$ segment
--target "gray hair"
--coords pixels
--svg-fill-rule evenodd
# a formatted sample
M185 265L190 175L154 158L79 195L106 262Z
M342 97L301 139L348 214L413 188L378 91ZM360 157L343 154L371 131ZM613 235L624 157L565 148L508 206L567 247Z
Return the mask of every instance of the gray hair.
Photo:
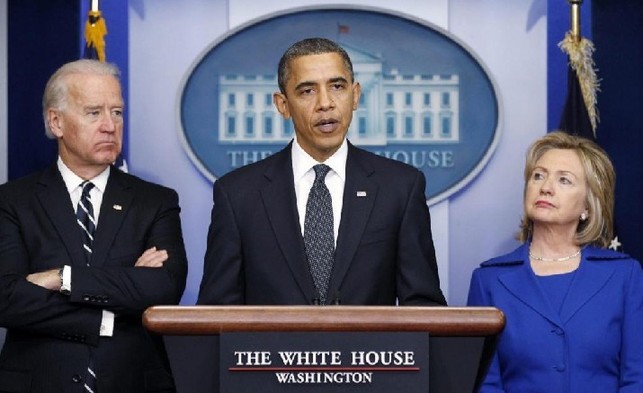
M44 124L47 137L54 139L56 138L51 131L48 122L48 116L47 114L49 109L63 110L66 108L68 97L69 82L68 77L71 75L84 74L108 76L110 75L118 79L120 78L120 71L116 65L109 63L103 63L97 60L83 59L67 63L62 66L51 76L46 85L43 96L42 104Z

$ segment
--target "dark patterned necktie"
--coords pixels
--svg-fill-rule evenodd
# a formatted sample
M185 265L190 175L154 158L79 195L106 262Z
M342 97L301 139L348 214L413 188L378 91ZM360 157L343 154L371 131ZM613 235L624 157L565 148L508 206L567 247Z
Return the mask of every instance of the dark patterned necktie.
M89 267L92 253L92 246L94 238L94 234L96 229L96 224L93 206L91 201L90 192L94 187L94 184L88 181L84 181L81 185L82 189L81 196L76 209L77 222L81 230L81 235L86 257L86 263ZM96 376L91 358L88 366L84 386L84 390L89 393L96 393Z
M93 206L91 201L90 194L91 189L94 187L94 184L88 181L85 181L81 184L82 188L82 193L76 209L77 222L81 229L81 234L86 257L86 263L89 265L92 253L92 247L96 225Z
M320 304L326 304L329 282L334 259L334 233L332 203L330 192L325 184L325 178L330 169L327 165L319 164L313 167L316 176L308 197L304 225L304 242L311 273L319 295Z

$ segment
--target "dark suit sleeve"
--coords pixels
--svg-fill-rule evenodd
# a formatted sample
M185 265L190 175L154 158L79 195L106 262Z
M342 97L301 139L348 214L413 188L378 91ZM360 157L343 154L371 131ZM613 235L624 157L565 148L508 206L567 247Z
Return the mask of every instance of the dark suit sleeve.
M72 267L72 292L70 300L75 304L101 307L121 315L131 314L138 315L150 306L178 304L185 287L187 271L187 263L180 223L178 197L175 191L166 189L158 190L152 195L143 194L137 196L137 205L131 208L139 211L126 219L119 231L117 239L121 243L113 245L111 253L104 265L87 267L77 266ZM166 250L169 257L162 268L134 267L135 262L144 251L150 247ZM101 224L99 217L99 229Z
M417 170L416 175L403 216L399 233L398 245L397 292L398 300L401 305L418 305L423 304L446 305L446 301L440 288L437 264L431 230L430 214L427 206L424 192L425 188L425 179L423 174Z
M184 289L187 270L187 264L180 223L177 193L164 187L150 185L139 180L131 180L131 186L124 195L134 195L132 206L126 206L127 215L113 230L114 236L108 244L108 250L102 263L89 268L78 264L72 265L72 295L65 296L30 283L25 278L30 273L57 268L65 264L72 264L57 231L51 224L38 199L30 197L29 188L18 186L4 187L0 193L0 325L15 330L94 344L98 343L103 308L115 312L119 318L129 316L140 325L140 314L150 305L178 303ZM135 262L144 251L153 246L168 251L169 258L161 268L134 267ZM109 222L102 209L96 236ZM102 203L108 203L106 194Z
M204 271L197 303L201 305L238 304L244 304L244 284L241 242L231 203L222 183L218 181L214 184L213 196L214 204L211 215L211 221L207 241L207 249L204 262Z
M23 240L24 232L21 226L20 217L13 204L6 199L4 194L0 192L0 326L19 329L26 332L48 335L63 339L75 338L95 343L98 341L98 335L101 319L101 311L94 308L72 306L67 297L55 292L50 291L27 281L26 276L31 273L30 251Z

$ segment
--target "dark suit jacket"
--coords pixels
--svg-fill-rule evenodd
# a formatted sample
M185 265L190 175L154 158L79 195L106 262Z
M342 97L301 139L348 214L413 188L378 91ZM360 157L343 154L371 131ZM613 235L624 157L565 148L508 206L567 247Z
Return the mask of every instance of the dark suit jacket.
M560 311L554 309L528 262L529 243L508 254L484 262L472 275L468 306L492 306L501 309L506 314L506 325L500 337L496 354L480 393L521 393L525 392L560 393L611 392L628 393L643 392L643 270L639 262L626 255L609 250L588 246L583 249L581 263L574 275Z
M402 305L421 304L445 305L445 299L440 289L428 209L425 198L425 179L421 172L405 164L378 156L355 147L349 143L342 214L328 296L331 301L338 299L345 305L394 305L397 297ZM291 158L291 144L285 149L261 161L238 169L217 180L214 186L214 200L205 263L198 304L236 304L291 305L312 304L316 292L305 253L296 204Z
M146 182L112 167L104 195L93 247L91 267L86 267L79 230L69 196L58 168L54 165L44 171L0 186L0 326L8 327L5 344L0 355L0 391L43 393L81 392L86 369L91 357L98 375L98 388L101 393L137 393L151 391L174 392L173 382L162 338L146 332L141 323L141 314L149 306L161 304L178 304L185 286L187 267L179 216L178 196L173 190ZM65 263L72 266L72 294L65 296L30 283L24 278L30 273L62 267ZM137 258L151 246L168 250L169 258L162 268L134 268ZM116 314L113 337L98 337L103 308Z

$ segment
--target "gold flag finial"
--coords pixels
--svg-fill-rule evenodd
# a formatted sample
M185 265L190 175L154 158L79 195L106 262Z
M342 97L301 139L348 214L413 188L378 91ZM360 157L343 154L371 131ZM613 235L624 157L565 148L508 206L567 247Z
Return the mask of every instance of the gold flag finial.
M85 32L86 50L95 50L98 60L105 63L105 41L104 37L107 33L107 27L99 9L99 0L91 0L91 6L85 26Z
M583 0L567 0L571 7L571 26L570 31L566 34L564 39L558 45L568 56L569 65L577 74L584 102L588 112L593 131L595 132L599 119L597 105L597 92L599 89L599 82L596 73L595 64L593 60L594 45L591 41L581 36L580 29L580 6Z

